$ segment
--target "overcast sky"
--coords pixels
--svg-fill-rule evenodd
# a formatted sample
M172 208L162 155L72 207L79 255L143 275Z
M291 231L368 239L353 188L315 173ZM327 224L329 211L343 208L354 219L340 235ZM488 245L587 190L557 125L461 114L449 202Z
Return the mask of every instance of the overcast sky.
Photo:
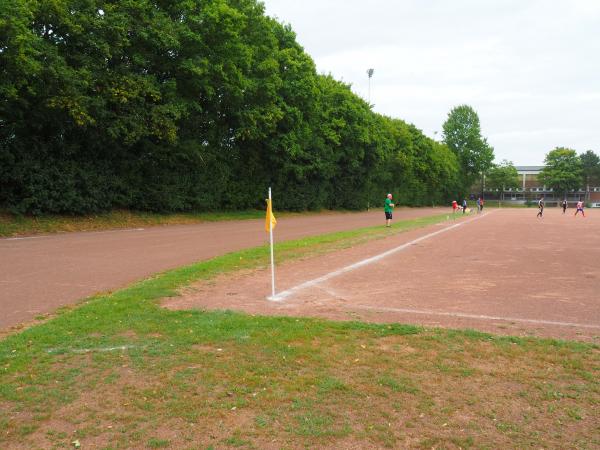
M290 24L297 34L297 40L313 58L320 73L330 73L336 78L352 84L354 92L366 99L368 94L367 68L375 68L370 96L375 111L413 123L431 137L439 138L443 124L451 108L460 104L469 104L478 112L483 134L494 148L497 160L508 159L519 165L542 164L545 154L557 146L571 147L580 153L590 148L600 154L600 0L362 0L263 0L268 15Z

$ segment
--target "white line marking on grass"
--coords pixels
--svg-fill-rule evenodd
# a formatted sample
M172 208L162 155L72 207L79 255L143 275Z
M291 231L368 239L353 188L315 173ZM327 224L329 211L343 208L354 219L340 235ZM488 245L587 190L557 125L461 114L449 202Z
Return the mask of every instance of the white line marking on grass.
M49 349L47 352L51 354L54 353L71 353L82 354L94 352L105 352L120 351L124 351L129 349L138 348L138 346L132 345L124 345L122 346L110 347L83 349Z
M392 312L412 314L441 316L450 317L496 321L504 321L529 323L541 325L548 325L572 327L600 329L600 325L575 323L569 322L554 321L534 319L529 319L509 317L481 315L464 313L444 312L428 310L406 309L400 308L382 307L362 305L348 305L347 309L359 309L386 312Z
M474 221L486 216L491 213L485 213L481 215L463 222L458 223L440 230L433 232L380 254L363 260L335 271L329 273L318 278L308 281L272 296L266 297L270 301L279 302L283 301L299 291L319 284L330 279L359 268L379 261L384 258L401 251L420 242Z

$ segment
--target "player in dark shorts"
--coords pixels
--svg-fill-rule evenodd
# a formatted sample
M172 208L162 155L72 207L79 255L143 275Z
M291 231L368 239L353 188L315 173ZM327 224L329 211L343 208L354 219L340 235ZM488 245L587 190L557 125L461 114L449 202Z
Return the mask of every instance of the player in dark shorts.
M562 204L563 214L567 213L566 212L567 207L568 203L567 205L567 200L565 200L567 199L563 200Z
M386 220L386 227L391 227L392 213L393 209L395 205L392 202L392 195L390 192L385 200L384 209Z
M544 201L543 198L540 198L538 202L538 205L539 211L537 215L537 217L542 218L543 216L544 205Z

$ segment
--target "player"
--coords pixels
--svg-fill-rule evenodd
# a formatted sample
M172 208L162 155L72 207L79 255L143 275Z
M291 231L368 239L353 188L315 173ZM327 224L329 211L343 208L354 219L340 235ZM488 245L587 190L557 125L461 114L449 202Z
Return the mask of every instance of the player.
M395 205L392 202L392 194L388 192L385 202L384 209L386 220L386 227L391 227L392 216L392 212Z
M566 208L567 210L568 203L566 199L565 198L562 202L561 207L562 205L563 212L563 216L566 212Z
M583 207L583 203L582 201L578 201L577 204L577 209L574 216L577 216L578 213L581 212L583 217L585 217L585 215Z
M539 211L537 215L538 218L543 218L544 202L544 201L543 197L540 197L538 204Z

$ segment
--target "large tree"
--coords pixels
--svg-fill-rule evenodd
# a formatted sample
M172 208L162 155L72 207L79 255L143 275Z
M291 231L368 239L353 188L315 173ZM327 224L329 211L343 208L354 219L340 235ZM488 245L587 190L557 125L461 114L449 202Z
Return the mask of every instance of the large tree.
M590 191L590 187L593 185L598 186L600 183L600 157L595 153L591 150L589 150L579 155L582 162L583 176L585 186L586 190L586 196L589 200Z
M591 150L589 150L579 155L582 162L583 175L585 184L590 185L600 183L600 157L596 153Z
M545 186L549 187L562 194L566 197L568 191L581 187L582 179L582 162L575 150L561 147L557 147L546 155L545 160L545 165L538 178Z
M480 120L475 110L470 105L461 105L454 108L449 112L447 120L443 125L444 142L457 156L461 167L465 190L471 187L478 177L482 177L491 168L494 157L493 149L481 134Z
M504 190L512 188L517 188L519 185L519 179L517 170L511 161L503 160L500 164L494 165L488 172L487 177L486 175L487 186L492 189L497 189L501 190L501 197L504 198Z

